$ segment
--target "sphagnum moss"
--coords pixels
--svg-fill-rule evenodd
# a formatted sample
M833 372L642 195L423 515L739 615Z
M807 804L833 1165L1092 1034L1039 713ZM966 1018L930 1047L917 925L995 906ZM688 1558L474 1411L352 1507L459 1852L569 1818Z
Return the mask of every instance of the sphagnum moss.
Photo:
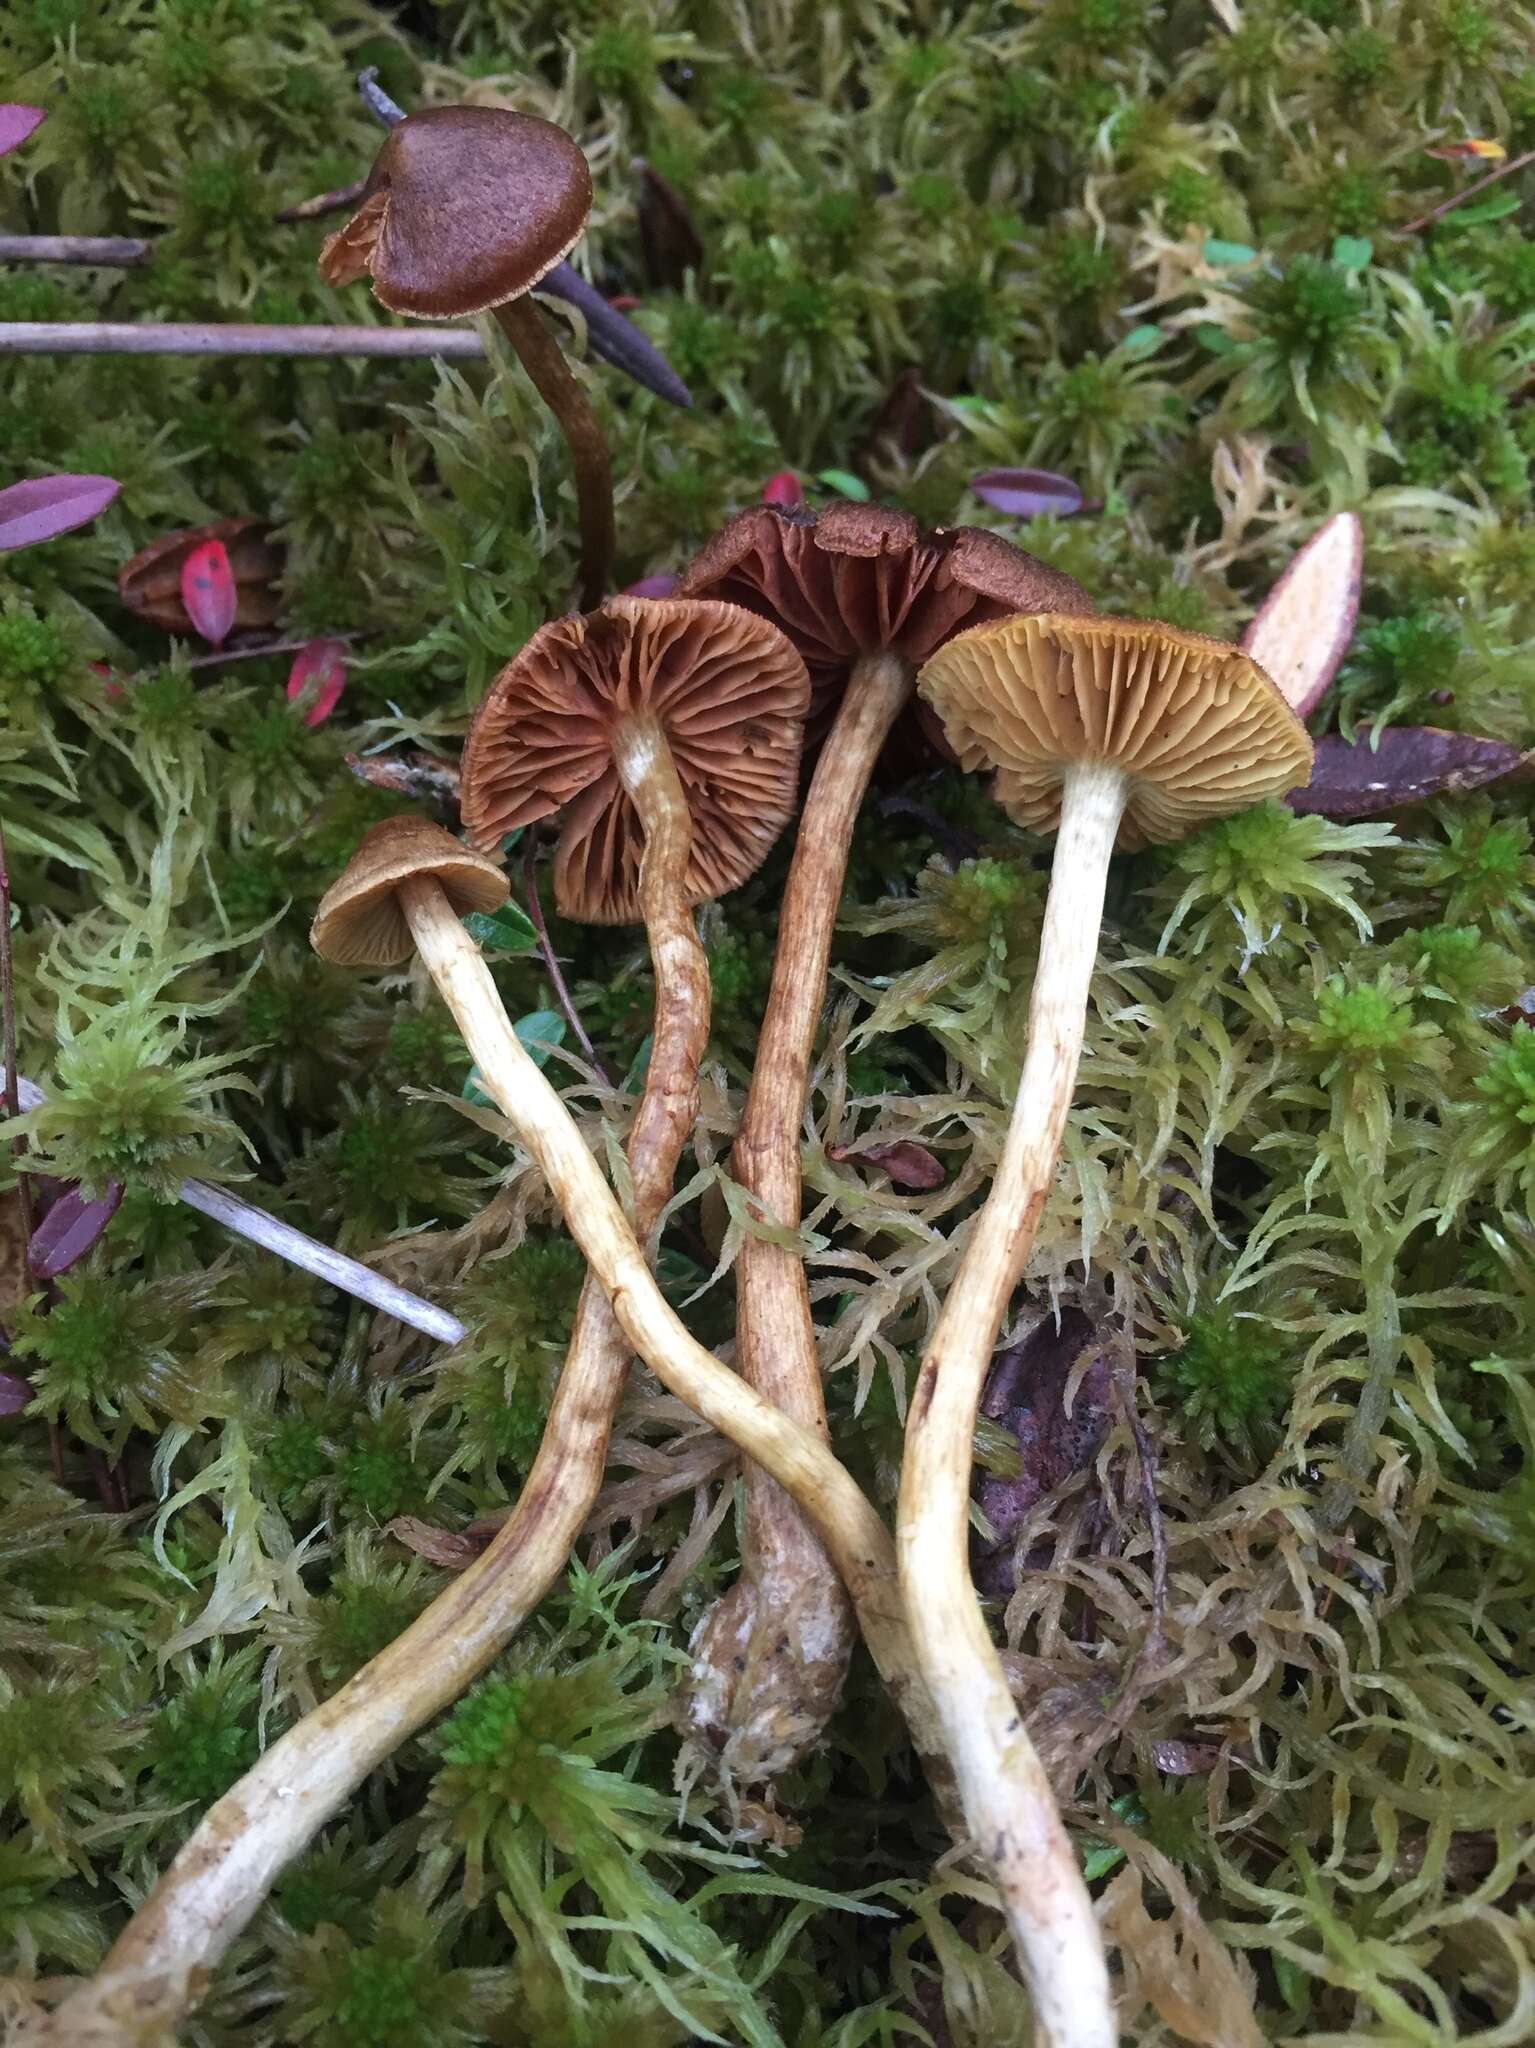
M1422 232L1404 228L1494 166L1427 154L1462 137L1535 145L1529 6L1263 0L1229 30L1213 10L983 5L941 24L793 1L755 19L750 60L714 12L641 0L618 17L456 0L426 27L326 0L173 0L150 16L100 0L14 0L0 21L0 95L51 109L0 171L8 229L165 237L135 270L10 270L6 318L349 319L313 268L328 222L277 224L276 210L359 175L379 141L349 82L370 61L403 103L483 98L561 122L598 166L589 260L695 389L688 415L604 379L596 388L619 482L619 580L677 567L776 470L850 472L930 526L991 519L965 485L983 467L1048 463L1102 504L1087 517L1006 527L1113 610L1233 634L1316 521L1352 503L1367 534L1360 632L1317 729L1406 720L1529 742L1532 629L1529 172L1504 179ZM60 1286L127 1335L108 1356L80 1321L0 1308L8 1373L39 1393L0 1441L0 1719L6 1723L0 1882L8 2018L47 1976L91 1969L252 1730L280 1733L440 1582L378 1526L394 1500L451 1534L504 1507L521 1474L521 1437L480 1431L463 1362L341 1307L256 1327L212 1226L158 1196L181 1173L259 1172L285 1217L353 1247L495 1336L499 1311L460 1289L490 1243L552 1228L538 1184L459 1104L467 1076L421 990L306 983L302 939L317 899L367 824L403 801L346 781L345 752L452 751L473 700L572 587L579 553L561 446L528 392L469 367L28 357L0 377L4 476L105 471L125 489L94 526L0 562L0 802L14 886L23 1070L49 1085L52 1172L132 1183L106 1239ZM1337 827L1266 812L1117 866L1066 1159L1024 1287L1042 1301L1092 1268L1133 1333L1170 1572L1151 1654L1155 1547L1123 1429L1034 1513L999 1629L1115 1943L1129 1946L1123 2039L1164 2041L1190 2006L1269 2039L1476 2038L1535 1996L1520 1916L1531 1838L1528 1712L1535 1255L1529 1237L1528 1033L1505 1016L1535 976L1526 798L1516 785L1381 822ZM742 1826L804 1839L765 1867L846 1900L875 1883L897 1923L765 1896L755 1874L622 1846L622 1873L669 1895L656 1924L694 1959L602 1985L614 1943L541 1820L519 1823L553 1890L464 1901L425 1743L404 1750L284 1883L193 2023L209 2041L674 2042L735 2029L730 1986L744 1982L785 2040L1028 2040L1031 2016L968 1879L932 1884L933 1812L877 1687L859 1663L826 1745ZM881 1193L817 1176L805 1231L835 1446L887 1478L898 1405L949 1275L946 1245L995 1163L1042 904L1039 848L943 780L909 793L931 814L863 812L832 967L862 1043L824 1030L809 1073L806 1152L846 1136L844 1103L944 1158L943 1190ZM639 1578L598 1604L558 1587L533 1624L530 1658L580 1687L658 1639L640 1610L677 1541L700 1546L668 1636L735 1570L727 1474L695 1426L641 1380L618 1418L612 1500L645 1504L599 1526ZM310 739L275 720L283 662L197 671L114 597L126 557L170 529L247 513L282 524L285 620L301 634L358 630L340 708ZM725 1159L749 1068L782 863L706 928L718 986L694 1166ZM559 926L565 972L610 1071L630 1071L650 997L638 949ZM640 155L683 192L704 254L681 283L648 278L623 171ZM682 1300L735 1245L722 1204L696 1187L664 1234ZM676 1744L657 1728L596 1763L660 1798ZM372 1120L402 1086L448 1098L412 1106L403 1167ZM514 1014L550 1007L535 959L495 962ZM898 433L869 434L912 364L925 396ZM729 1335L728 1276L684 1311L697 1328ZM209 1688L251 1651L258 1705ZM158 1783L183 1726L206 1772ZM594 1137L604 1098L554 1066ZM992 903L966 855L1024 879Z

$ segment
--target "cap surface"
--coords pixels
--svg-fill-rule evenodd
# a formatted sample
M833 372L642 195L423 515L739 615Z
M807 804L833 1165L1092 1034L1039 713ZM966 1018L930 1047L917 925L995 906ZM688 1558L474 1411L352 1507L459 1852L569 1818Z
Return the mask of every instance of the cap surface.
M1084 759L1111 761L1126 770L1130 789L1118 843L1128 848L1181 838L1200 825L1305 782L1313 751L1305 729L1257 662L1233 645L1150 621L1047 614L1012 618L964 631L935 654L920 673L919 690L941 720L950 745L968 770L995 769L995 798L1020 824L1047 833L1059 824L1062 783L1069 766Z
M1092 600L1075 581L984 529L958 528L925 532L904 512L875 504L842 503L814 513L768 505L750 507L731 518L682 575L678 595L722 598L772 620L790 637L806 661L818 711L839 694L848 668L859 655L890 648L919 664L956 630L1021 611L1090 612Z
M378 153L357 212L324 244L318 264L327 283L340 286L371 274L375 297L390 311L426 318L451 318L482 312L526 292L567 254L584 229L593 197L589 167L579 147L561 128L539 118L498 108L452 105L426 109L395 124Z
M509 898L508 881L494 861L466 846L438 824L413 814L386 819L365 833L346 869L321 899L311 927L311 945L322 958L347 966L391 966L410 958L415 942L397 894L402 882L420 877L437 881L457 913L494 911Z
M613 761L614 730L627 715L653 715L662 726L689 803L694 834L686 891L694 903L726 893L754 873L792 813L809 686L804 664L785 636L768 623L730 604L616 596L590 614L559 619L541 628L496 679L474 719L461 763L461 814L473 842L491 846L509 831L562 810L565 817L555 864L556 899L563 913L593 923L637 922L642 828Z

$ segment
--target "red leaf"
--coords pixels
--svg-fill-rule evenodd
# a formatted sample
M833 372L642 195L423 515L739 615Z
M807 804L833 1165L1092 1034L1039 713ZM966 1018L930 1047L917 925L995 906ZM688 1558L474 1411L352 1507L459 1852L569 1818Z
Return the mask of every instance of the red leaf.
M1084 500L1080 488L1069 478L1049 471L1029 468L998 468L978 474L969 481L972 492L994 508L1010 516L1026 519L1049 514L1059 517L1069 517L1081 510Z
M803 490L796 474L790 471L782 471L769 478L761 490L762 502L790 507L802 506L804 502Z
M215 539L203 543L188 554L182 566L180 576L180 595L192 624L214 647L221 646L234 623L238 605L238 595L227 550L222 540Z
M1510 1003L1495 1013L1503 1021L1511 1025L1519 1023L1535 1026L1535 987L1527 987Z
M1440 794L1470 790L1528 768L1525 752L1507 743L1429 727L1389 727L1380 732L1378 744L1351 743L1334 734L1318 739L1312 777L1304 788L1291 792L1286 801L1295 812L1341 819L1375 816Z
M866 1145L836 1145L828 1147L827 1156L833 1161L854 1163L884 1169L894 1186L906 1188L932 1189L942 1185L945 1179L945 1168L935 1155L919 1144L908 1140Z
M1297 715L1304 719L1315 708L1337 670L1352 638L1359 602L1364 530L1356 514L1344 511L1325 521L1291 560L1249 624L1240 644L1267 672Z
M649 599L659 599L671 596L675 591L679 578L674 574L658 574L639 579L624 588L623 594Z
M163 535L133 556L118 573L119 596L134 613L181 636L194 629L181 592L182 574L189 557L206 543L217 541L224 545L237 594L236 624L242 631L272 627L280 616L283 555L271 538L271 528L251 517L235 517Z
M325 722L334 710L343 690L345 681L345 642L323 638L312 641L298 651L291 666L286 688L288 699L303 701L305 723L315 727Z
M634 294L619 294L609 298L608 303L612 310L622 313L628 313L638 308L642 301Z
M0 102L0 156L14 149L30 136L47 116L46 109L23 103Z
M18 482L0 491L0 552L14 550L54 538L93 519L113 501L121 487L117 481L100 475L62 474Z
M73 1186L52 1205L33 1233L28 1250L28 1264L34 1276L43 1280L59 1276L86 1255L104 1231L122 1201L122 1184L109 1182L104 1196L88 1200Z

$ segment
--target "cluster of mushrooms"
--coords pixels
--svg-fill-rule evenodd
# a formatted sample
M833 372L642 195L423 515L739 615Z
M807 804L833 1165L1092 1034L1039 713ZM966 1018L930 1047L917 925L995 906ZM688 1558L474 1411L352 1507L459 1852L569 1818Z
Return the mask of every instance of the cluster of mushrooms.
M562 1570L599 1488L610 1427L632 1356L743 1452L746 1571L695 1634L686 1724L744 1777L769 1778L814 1743L835 1700L856 1628L905 1717L947 1820L997 1885L1043 2040L1057 2048L1109 2048L1116 2036L1108 1972L1088 1890L971 1584L967 1551L973 1436L982 1382L1051 1189L1074 1087L1111 853L1183 834L1306 780L1309 738L1264 672L1239 648L1159 624L1100 615L1077 583L984 530L920 531L901 511L847 502L815 515L761 505L733 517L665 598L599 597L612 561L612 511L605 454L585 397L526 293L579 235L591 187L579 149L550 124L495 109L441 108L400 120L384 145L360 208L321 259L333 281L369 274L384 305L433 317L492 308L568 432L582 513L584 611L546 623L500 673L474 719L462 761L462 839L416 815L377 825L319 906L312 942L329 961L380 969L420 960L454 1016L484 1086L540 1169L590 1270L542 1443L517 1508L479 1559L370 1665L281 1739L208 1815L119 1940L100 1978L171 2007L243 1927L279 1869L392 1750L491 1663ZM809 1285L795 1249L808 1078L853 826L878 759L891 745L985 772L1004 811L1056 844L1017 1098L989 1197L960 1228L963 1251L911 1394L895 1538L830 1447ZM498 850L511 831L558 817L555 899L569 918L644 925L655 972L653 1048L627 1140L628 1188L621 1202L552 1084L521 1045L463 916L508 899ZM795 814L805 759L813 760L782 904L771 987L731 1168L770 1234L747 1234L740 1250L734 1370L697 1343L661 1295L647 1253L696 1115L711 988L693 911L748 879Z

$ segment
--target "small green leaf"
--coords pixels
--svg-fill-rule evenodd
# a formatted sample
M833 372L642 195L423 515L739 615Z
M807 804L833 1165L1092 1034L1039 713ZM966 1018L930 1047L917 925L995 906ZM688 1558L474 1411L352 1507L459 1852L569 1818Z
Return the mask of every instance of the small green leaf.
M551 1049L563 1044L566 1034L566 1022L559 1012L550 1010L538 1010L521 1016L514 1024L515 1033L535 1063L541 1067L545 1065Z
M653 1034L647 1034L641 1043L631 1063L623 1083L623 1093L635 1094L643 1084L647 1072L653 1045Z
M816 480L845 498L860 502L867 502L871 495L869 488L861 479L851 472L839 469L828 469L817 473Z
M1166 332L1157 324L1141 324L1127 333L1119 344L1119 352L1131 360L1142 360L1155 352L1166 338Z
M498 1107L480 1084L480 1077L478 1068L471 1068L461 1087L461 1099L477 1106L494 1110Z
M1090 1883L1104 1876L1124 1860L1124 1851L1118 1847L1094 1838L1086 1838L1083 1844L1081 1861L1084 1879Z
M1288 2008L1302 2020L1309 2015L1311 2001L1311 1983L1305 1973L1288 1957L1270 1952L1270 1960L1276 1984Z
M1257 251L1248 245L1213 237L1206 240L1202 253L1204 261L1212 265L1231 267L1243 265L1257 260Z
M1504 193L1492 197L1475 205L1457 209L1439 225L1444 228L1463 228L1504 218L1520 210L1522 201L1516 193Z
M526 914L510 902L492 913L471 912L463 917L463 924L475 943L485 950L513 953L526 952L537 944L536 929Z
M1334 241L1330 253L1332 261L1344 269L1356 271L1361 270L1369 264L1373 255L1373 244L1367 239L1351 236L1339 236Z
M1232 354L1237 346L1235 340L1223 329L1213 323L1201 323L1192 329L1193 338L1213 354L1224 356Z

